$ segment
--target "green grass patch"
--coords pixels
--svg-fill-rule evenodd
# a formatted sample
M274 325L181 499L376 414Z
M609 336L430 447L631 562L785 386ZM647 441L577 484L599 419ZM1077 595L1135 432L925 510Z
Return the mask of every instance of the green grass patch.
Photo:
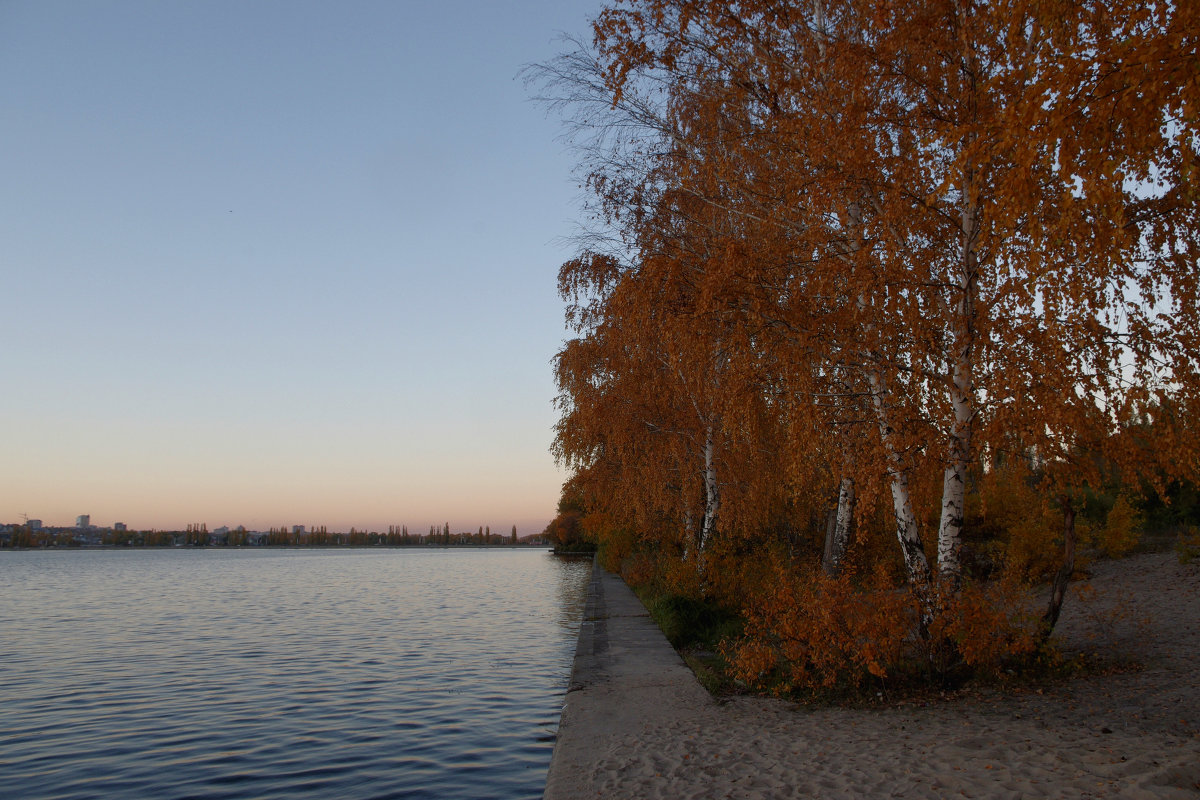
M708 600L691 598L679 595L661 595L642 600L649 612L668 640L677 650L688 649L715 650L724 639L739 635L742 625L741 618L735 611Z
M716 696L728 695L739 691L729 674L727 661L720 655L722 643L740 637L744 621L736 611L713 601L674 594L656 594L644 587L636 591L655 622L707 691Z

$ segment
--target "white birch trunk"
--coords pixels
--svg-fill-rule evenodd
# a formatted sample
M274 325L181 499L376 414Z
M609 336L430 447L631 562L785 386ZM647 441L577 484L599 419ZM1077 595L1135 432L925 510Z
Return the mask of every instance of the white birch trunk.
M690 508L685 510L684 515L683 523L685 535L684 540L683 560L685 563L691 560L693 552L693 545L696 539L696 532L694 529L694 520Z
M943 476L942 503L938 539L938 569L941 576L956 586L961 582L961 537L964 524L966 487L969 458L973 409L973 394L963 390L970 380L970 364L961 361L955 364L953 389L950 394L955 415L950 437L948 457Z
M944 471L942 506L938 537L938 565L940 576L956 588L961 584L961 539L964 526L965 497L976 405L974 369L977 309L975 299L978 258L976 247L979 230L979 212L974 168L967 164L961 176L961 205L959 271L953 287L957 294L949 310L951 382L950 397L953 412ZM978 61L971 39L964 38L962 81L960 89L966 102L969 120L977 117L977 73ZM964 25L970 10L967 3L958 3L957 14Z
M930 568L920 537L917 521L912 505L907 471L903 467L901 455L896 451L894 430L890 423L889 407L885 399L888 393L885 378L872 368L868 373L873 405L881 438L887 458L897 537L900 543L909 581L920 592L930 581Z
M698 550L705 553L715 527L716 519L720 504L716 467L714 433L713 427L710 423L706 429L706 434L704 448L704 474L705 504Z
M820 58L824 59L826 54L826 44L827 36L825 11L823 0L816 0L814 10L814 26L817 36L818 50Z
M835 577L839 574L850 539L854 507L856 499L854 478L847 476L840 480L837 508L824 571L831 577Z
M942 504L938 538L938 566L940 575L956 588L961 582L961 537L964 524L966 486L975 411L975 390L973 378L976 309L974 299L977 260L975 246L978 230L977 206L973 196L973 174L969 169L965 175L962 203L960 269L955 288L959 294L951 310L952 383L950 393L953 414L943 481Z
M924 589L930 582L931 576L929 565L920 537L916 516L913 510L907 472L896 448L894 429L891 424L888 399L889 391L885 378L879 371L877 357L869 351L866 355L869 365L866 371L880 437L885 450L892 497L896 532L901 548L909 581L922 599L923 607L927 593ZM857 203L852 203L848 211L851 230L859 235L862 227L861 210ZM857 302L860 309L867 309L866 298L860 295ZM926 607L923 622L927 624L931 617ZM857 250L860 242L852 240L851 250ZM868 333L874 329L873 323L867 322Z

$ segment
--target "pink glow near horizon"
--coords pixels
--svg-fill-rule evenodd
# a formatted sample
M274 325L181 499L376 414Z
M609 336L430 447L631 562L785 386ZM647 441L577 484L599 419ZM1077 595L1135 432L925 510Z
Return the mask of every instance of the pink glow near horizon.
M577 214L570 156L556 140L559 130L516 77L521 65L551 57L557 31L582 32L600 0L447 3L163 3L55 4L18 0L4 4L0 64L0 104L8 111L0 142L8 166L0 206L5 314L0 316L0 368L11 388L0 394L0 522L19 522L22 514L61 526L89 513L96 524L177 530L195 522L260 529L287 524L382 530L401 523L415 533L449 521L453 530L539 531L553 515L564 476L548 452L555 420L551 361L566 334L554 280Z

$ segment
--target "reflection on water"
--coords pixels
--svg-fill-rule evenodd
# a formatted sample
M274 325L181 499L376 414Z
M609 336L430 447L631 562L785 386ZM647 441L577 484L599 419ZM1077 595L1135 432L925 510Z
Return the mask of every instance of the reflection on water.
M4 798L540 798L578 632L591 562L556 558L542 550L169 550L0 553L0 781Z

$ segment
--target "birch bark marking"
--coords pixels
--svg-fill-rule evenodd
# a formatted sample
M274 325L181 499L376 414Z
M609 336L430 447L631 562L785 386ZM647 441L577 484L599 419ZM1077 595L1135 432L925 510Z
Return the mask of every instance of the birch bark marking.
M920 597L925 598L923 588L929 584L931 577L929 565L919 534L917 521L912 505L907 472L903 467L901 455L896 451L894 431L890 423L888 406L885 399L888 392L885 379L874 369L869 369L868 376L873 404L882 441L886 453L897 535L902 551L910 584L916 588Z
M821 561L822 569L827 576L832 577L836 577L832 564L832 552L837 513L836 503L832 508L828 509L825 515L824 525L825 531L824 544Z
M704 553L714 529L717 514L720 506L719 489L716 472L714 434L713 427L710 423L706 428L706 432L704 448L704 465L705 506L699 545L700 553Z
M831 577L836 577L839 573L849 544L854 506L856 501L854 477L846 476L840 480L837 506L827 549L825 572Z
M683 514L683 530L685 534L683 538L683 548L682 561L687 562L692 559L693 542L699 538L694 527L694 518L690 507L685 507Z
M958 271L953 286L958 295L949 308L951 339L951 383L949 391L953 416L950 428L944 472L937 558L940 575L956 589L961 585L961 536L964 525L965 493L975 412L974 357L976 330L975 290L978 267L976 244L979 231L979 213L975 171L968 162L963 168L961 194L960 251L957 263ZM962 33L962 62L960 91L965 95L967 122L972 125L977 119L977 59L970 38L966 3L958 3L957 7ZM960 146L965 151L967 160L973 158L974 135L968 133Z
M827 575L834 578L839 574L850 539L854 505L856 499L853 472L853 461L851 461L851 473L843 476L839 484L838 500L835 515L827 535L824 569ZM815 0L813 21L818 49L819 58L824 61L826 57L826 45L828 36L826 15L823 0ZM852 224L857 228L861 228L861 216L855 204L850 213ZM851 250L857 250L858 244L855 240ZM839 364L837 371L843 369Z
M816 32L816 37L818 48L819 57L823 60L826 54L826 46L827 34L825 10L823 0L816 0L814 10L814 25Z
M926 589L931 580L930 567L920 538L917 520L912 505L908 476L901 456L896 447L894 429L891 423L888 399L889 391L886 380L879 368L881 358L867 347L864 353L865 369L881 441L885 450L897 534L910 583L916 590L921 600L927 624L931 617L927 604L928 593ZM857 203L851 203L848 209L849 228L856 236L849 241L849 253L859 252L863 225L861 209ZM856 302L861 312L868 308L867 298L860 293ZM874 322L868 319L863 328L869 335L874 332Z
M975 413L974 358L975 340L975 279L977 270L975 244L978 227L976 203L969 195L963 202L961 270L955 288L959 294L952 311L952 378L950 393L953 416L950 430L946 465L944 470L941 514L938 538L938 564L940 575L957 587L961 581L961 536L964 525L965 494Z

